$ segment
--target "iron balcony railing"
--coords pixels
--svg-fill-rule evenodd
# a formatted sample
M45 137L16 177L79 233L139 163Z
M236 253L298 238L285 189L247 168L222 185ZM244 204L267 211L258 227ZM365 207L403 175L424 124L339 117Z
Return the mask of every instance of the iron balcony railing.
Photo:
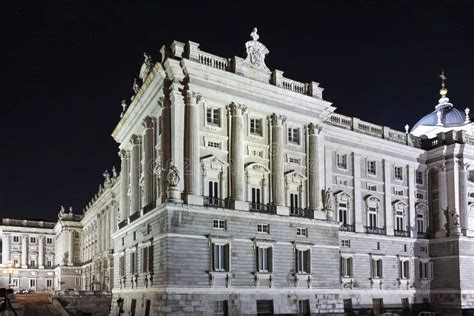
M213 197L205 196L204 199L204 206L215 207L227 208L227 201L223 199L217 197Z
M129 219L130 223L131 223L140 217L140 212L137 212L133 213L133 214L129 216Z
M313 218L313 211L310 209L304 208L306 209L300 208L291 207L290 210L290 216L306 218Z
M423 239L427 238L427 233L425 232L417 232L417 238L423 238Z
M385 235L385 228L378 227L366 226L366 233L371 234L381 235Z
M147 204L147 205L143 207L143 214L145 214L149 212L155 208L156 207L156 203L157 202L153 201Z
M342 223L340 227L339 228L340 231L353 232L355 231L355 229L354 225L346 224Z
M267 213L271 213L273 212L273 208L271 205L262 203L250 202L249 205L249 210L255 212Z
M409 231L401 230L394 230L394 236L401 237L410 237L410 233Z
M125 218L124 220L118 223L118 228L120 229L126 226L128 222L127 218L126 220Z

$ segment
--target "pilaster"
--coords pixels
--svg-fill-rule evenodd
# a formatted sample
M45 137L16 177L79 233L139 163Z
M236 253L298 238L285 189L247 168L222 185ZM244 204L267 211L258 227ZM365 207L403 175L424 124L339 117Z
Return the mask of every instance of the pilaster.
M391 177L393 165L384 158L383 163L384 190L384 194L385 224L386 234L390 236L394 236L394 223L393 225L394 217L392 203L392 188Z
M413 166L409 166L407 167L408 173L408 187L409 209L409 230L412 237L416 237L417 235L416 214L416 210L415 206L416 202L415 195L416 185L415 180L416 182L415 175L416 171L414 167Z
M448 196L447 187L446 166L444 162L438 166L438 188L439 208L438 219L439 227L436 233L436 237L438 238L442 237L446 237L447 229L447 222L445 213L448 208Z
M28 248L28 237L27 235L23 235L22 238L22 242L21 246L22 250L21 257L21 268L27 268L28 262L27 264Z
M39 235L38 240L38 268L40 269L44 269L44 235Z
M140 146L141 140L140 136L133 135L130 141L132 145L131 151L130 164L130 215L132 215L140 210L140 188L139 184L140 174L140 163L141 165L140 156Z
M129 214L129 198L128 194L129 184L129 156L130 156L128 151L122 149L119 153L121 160L120 191L119 218L120 216L118 223L128 218Z
M272 166L272 203L276 209L276 213L280 215L289 215L289 209L285 205L285 196L284 173L284 135L283 126L286 121L286 117L275 113L270 116L272 135L272 141L270 145L270 151Z
M231 196L234 202L234 208L242 210L248 210L248 204L245 200L244 175L244 149L243 116L246 110L246 106L239 104L233 103L228 107L232 116L231 145Z
M154 130L156 127L155 119L151 117L146 117L142 123L144 128L143 147L143 165L144 207L155 200L155 185L156 181L154 172L155 154L155 134Z
M360 165L361 161L361 157L359 154L353 153L352 157L353 163L353 174L354 190L353 194L354 198L353 199L354 203L353 208L354 216L355 232L365 232L363 218L361 213L365 211L362 206L361 178L361 167Z

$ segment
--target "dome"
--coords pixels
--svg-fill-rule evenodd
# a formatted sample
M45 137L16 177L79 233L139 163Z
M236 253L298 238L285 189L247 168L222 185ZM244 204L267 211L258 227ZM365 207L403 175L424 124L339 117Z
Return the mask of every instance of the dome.
M437 126L438 120L438 111L442 112L441 113L441 120L442 126L447 127L454 127L463 126L465 123L465 114L452 106L446 107L436 110L425 116L417 122L414 126L412 130L413 131L419 126Z

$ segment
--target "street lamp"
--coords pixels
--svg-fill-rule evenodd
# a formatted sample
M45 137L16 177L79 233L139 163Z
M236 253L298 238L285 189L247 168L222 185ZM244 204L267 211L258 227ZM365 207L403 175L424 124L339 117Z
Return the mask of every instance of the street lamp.
M15 271L15 270L11 261L10 260L8 267L9 279L8 284L8 288L11 288L12 276L12 275Z

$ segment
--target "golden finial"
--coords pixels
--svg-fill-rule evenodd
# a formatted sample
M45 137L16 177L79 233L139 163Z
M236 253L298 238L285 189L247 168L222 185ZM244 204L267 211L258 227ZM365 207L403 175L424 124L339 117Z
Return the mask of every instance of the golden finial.
M442 72L439 77L441 78L442 84L442 88L440 90L440 95L444 97L445 96L447 95L448 91L448 90L445 86L445 82L448 78L445 75L444 70L442 70Z

